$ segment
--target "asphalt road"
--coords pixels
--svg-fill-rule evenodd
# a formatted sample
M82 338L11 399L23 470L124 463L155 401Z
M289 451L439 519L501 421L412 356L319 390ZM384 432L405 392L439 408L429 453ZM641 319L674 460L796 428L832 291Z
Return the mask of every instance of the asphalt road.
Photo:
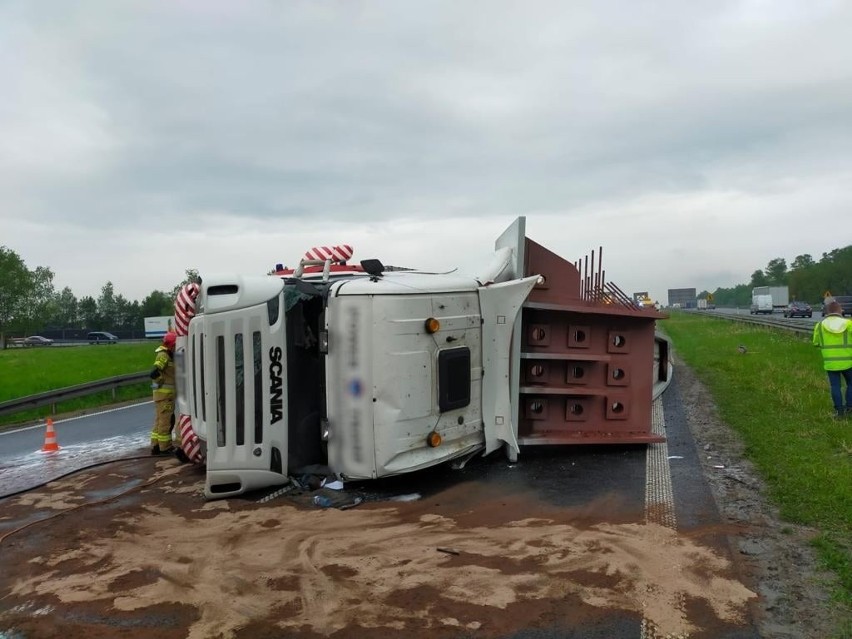
M484 482L502 495L531 494L542 506L563 508L591 521L622 523L653 522L699 538L717 553L734 561L727 538L714 531L721 520L700 466L699 454L688 427L675 375L674 382L655 406L654 429L667 435L667 443L648 446L604 446L538 447L523 450L518 464L510 464L504 459L476 458L461 470L451 470L445 466L382 481L347 484L347 488L373 501L404 493L419 493L425 498L453 486L470 482L471 488ZM36 427L0 434L0 496L17 492L95 462L146 453L152 407L147 403L55 423L60 452L52 454L39 453L45 428ZM576 628L544 627L513 634L512 639L531 639L539 637L627 637L646 638L658 636L643 629L644 621L635 615L615 611L603 618L578 622ZM759 637L752 619L734 625L704 616L702 637L718 639L754 639ZM8 520L3 527L16 523Z
M0 432L0 497L35 486L90 464L146 452L153 418L152 402L147 402L54 422L56 438L61 450L51 453L41 453L46 431L44 424L15 430Z

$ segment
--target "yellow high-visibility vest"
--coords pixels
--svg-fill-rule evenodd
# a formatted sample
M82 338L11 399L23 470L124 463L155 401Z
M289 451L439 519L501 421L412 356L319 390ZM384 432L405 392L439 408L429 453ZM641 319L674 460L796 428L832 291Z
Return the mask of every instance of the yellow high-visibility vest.
M838 315L829 315L815 325L812 340L813 344L820 347L825 371L832 371L845 370L852 367L852 321Z

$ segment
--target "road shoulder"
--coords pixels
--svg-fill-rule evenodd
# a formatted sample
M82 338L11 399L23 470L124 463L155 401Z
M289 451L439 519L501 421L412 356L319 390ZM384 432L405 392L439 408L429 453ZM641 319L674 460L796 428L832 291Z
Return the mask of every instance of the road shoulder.
M836 607L832 606L829 590L835 576L821 569L810 541L818 535L816 530L782 521L776 508L767 497L768 491L758 472L746 457L741 439L719 416L712 395L683 361L676 361L676 382L671 389L678 394L706 480L722 518L723 526L744 583L761 596L753 613L761 635L775 639L824 639L831 636L840 623Z

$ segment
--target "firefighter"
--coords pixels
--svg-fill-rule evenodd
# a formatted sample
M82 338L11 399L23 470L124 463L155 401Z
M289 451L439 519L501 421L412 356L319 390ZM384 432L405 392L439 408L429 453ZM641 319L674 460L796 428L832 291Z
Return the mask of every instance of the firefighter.
M831 395L835 410L835 417L842 418L852 416L852 321L843 317L841 304L833 300L825 304L824 316L823 320L815 325L812 343L820 348L823 357L824 367L829 379ZM845 407L844 399L841 389L841 379L845 380Z
M169 331L164 336L162 344L155 351L155 360L151 374L155 415L153 428L151 434L151 455L170 455L173 451L172 436L171 432L174 422L175 394L175 375L173 357L176 341L176 333Z

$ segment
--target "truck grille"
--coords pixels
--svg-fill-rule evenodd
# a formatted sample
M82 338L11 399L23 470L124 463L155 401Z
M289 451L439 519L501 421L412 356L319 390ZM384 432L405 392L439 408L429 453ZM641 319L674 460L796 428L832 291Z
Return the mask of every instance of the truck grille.
M238 315L229 320L226 314L196 317L190 328L189 345L189 365L191 373L191 408L193 420L201 423L200 432L207 434L208 445L224 448L264 443L263 415L264 383L262 361L262 334L260 330L245 330L247 324L259 323L260 319Z

